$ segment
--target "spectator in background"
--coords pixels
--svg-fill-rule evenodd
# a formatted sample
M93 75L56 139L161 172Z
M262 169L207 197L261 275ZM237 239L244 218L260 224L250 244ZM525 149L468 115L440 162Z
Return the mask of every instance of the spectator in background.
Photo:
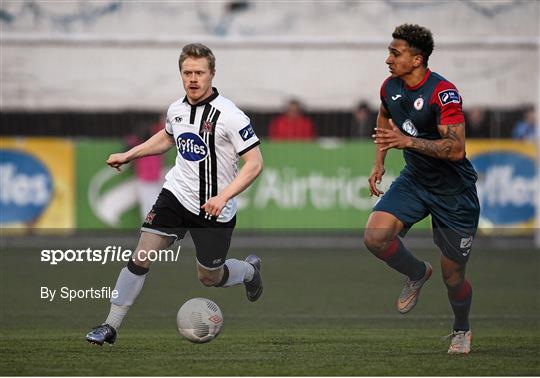
M535 118L535 111L533 107L529 107L524 113L523 119L517 122L513 128L512 133L512 138L520 140L534 140L536 135Z
M471 108L465 112L466 138L490 138L490 123L486 111L480 107L476 106Z
M354 111L353 116L350 133L350 138L368 138L373 134L375 125L375 116L374 112L370 109L368 103L364 101L360 101L357 105Z
M163 166L163 155L153 155L144 157L133 161L133 167L137 183L137 194L141 218L144 220L155 202L161 190L163 183L163 176L162 172ZM134 135L128 137L128 146L131 148L147 140L153 135L161 130L165 127L165 122L163 114L158 121L149 127L145 126Z
M315 127L310 118L303 114L300 102L293 99L288 102L285 111L272 120L270 124L268 137L272 140L292 140L296 141L303 140L312 140L316 138L316 132Z

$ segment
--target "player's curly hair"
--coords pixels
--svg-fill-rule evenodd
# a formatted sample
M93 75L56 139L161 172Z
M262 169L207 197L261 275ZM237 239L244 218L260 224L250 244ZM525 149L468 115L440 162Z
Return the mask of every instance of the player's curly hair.
M430 30L416 24L403 24L396 27L391 36L395 39L399 39L404 40L408 43L410 47L418 51L423 58L423 65L427 67L429 58L434 48L434 43L432 34Z
M194 43L186 45L182 48L178 63L180 71L184 61L189 57L194 58L207 58L209 64L209 68L211 72L215 72L215 63L216 59L211 49L204 45L200 43Z

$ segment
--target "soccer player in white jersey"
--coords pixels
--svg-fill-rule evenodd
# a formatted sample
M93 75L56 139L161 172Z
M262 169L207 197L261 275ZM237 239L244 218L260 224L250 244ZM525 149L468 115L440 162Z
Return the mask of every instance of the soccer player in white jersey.
M175 165L168 173L161 193L142 225L139 243L127 266L121 270L115 287L119 297L111 299L110 312L104 323L92 329L86 336L87 341L100 345L115 342L117 332L128 310L141 291L150 266L145 251L165 249L177 239L182 239L189 230L196 248L198 278L205 286L228 287L244 283L248 300L255 301L260 297L263 288L260 271L261 259L252 254L244 260L226 259L236 219L237 204L235 197L251 184L263 169L263 160L258 146L260 142L253 130L248 117L229 100L220 95L212 83L215 73L215 56L209 48L201 44L190 44L183 47L179 60L179 67L186 96L171 104L168 110L165 128L143 143L123 153L111 154L106 164L117 169L135 159L150 155L163 154L174 146L178 152ZM237 165L238 156L245 162L238 172Z

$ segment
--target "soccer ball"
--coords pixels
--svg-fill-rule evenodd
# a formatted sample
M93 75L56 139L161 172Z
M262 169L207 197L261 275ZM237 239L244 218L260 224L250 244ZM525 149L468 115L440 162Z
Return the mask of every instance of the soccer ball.
M180 334L188 340L194 343L205 343L214 339L220 333L223 323L223 316L221 311L217 304L210 300L205 298L193 298L184 303L180 308L177 315L177 323Z

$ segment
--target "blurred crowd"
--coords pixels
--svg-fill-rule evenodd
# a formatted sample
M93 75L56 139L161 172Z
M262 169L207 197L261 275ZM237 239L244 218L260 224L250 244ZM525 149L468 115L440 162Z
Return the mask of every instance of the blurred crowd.
M369 139L375 127L378 109L370 105L367 101L359 100L351 109L333 110L321 110L304 106L300 99L292 98L284 102L282 109L275 111L261 111L246 109L246 113L250 117L253 128L260 138L278 141L310 141L320 138ZM140 130L154 129L161 115L150 111L127 111L123 112L45 112L0 112L1 123L0 136L40 136L63 137L122 138L134 133L139 139L149 135L142 135ZM516 109L485 108L476 106L464 107L467 138L531 140L535 140L537 119L534 106L529 105Z

